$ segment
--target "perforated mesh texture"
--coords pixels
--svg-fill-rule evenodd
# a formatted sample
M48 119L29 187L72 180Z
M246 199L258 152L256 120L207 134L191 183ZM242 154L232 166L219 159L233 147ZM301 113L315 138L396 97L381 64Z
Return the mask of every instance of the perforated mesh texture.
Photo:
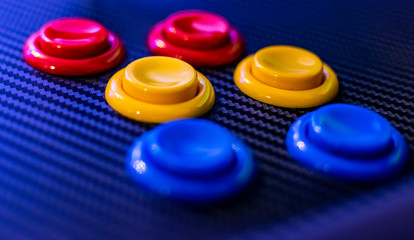
M57 1L1 0L0 8L0 239L215 239L242 236L247 231L250 238L256 238L255 229L282 225L289 232L288 220L341 207L346 202L361 198L366 200L360 203L369 206L370 199L377 199L414 177L411 165L393 180L374 184L357 184L326 177L306 169L289 157L285 148L285 135L291 123L298 117L314 109L288 109L267 105L254 100L241 93L233 83L232 77L236 64L220 67L199 69L213 84L217 97L215 107L205 117L226 127L241 138L254 150L258 168L256 180L244 195L225 203L202 208L190 207L160 198L140 188L126 176L124 168L124 154L134 139L155 126L126 119L111 109L105 101L104 90L110 76L131 61L150 54L145 44L146 35L153 24L175 11L185 9L206 9L224 16L243 33L247 43L248 55L267 45L283 44L299 46L312 51L335 70L340 81L340 92L334 102L351 103L369 108L383 115L404 135L412 151L414 142L413 116L414 112L414 6L411 0L393 1L287 1L238 1L234 0L196 1L100 1L96 0L74 1L61 0ZM22 58L22 48L26 39L48 21L67 16L80 16L95 19L120 36L127 47L127 57L122 66L105 73L86 77L64 77L49 75L38 71L27 65Z

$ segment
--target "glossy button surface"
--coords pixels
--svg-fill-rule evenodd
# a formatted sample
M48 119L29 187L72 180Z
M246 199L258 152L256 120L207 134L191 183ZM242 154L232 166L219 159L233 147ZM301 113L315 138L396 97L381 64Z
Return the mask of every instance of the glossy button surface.
M137 99L147 102L153 103L168 104L177 103L189 100L196 96L198 87L197 73L192 66L182 61L174 59L162 57L156 58L143 58L138 60L133 64L129 65L125 70L125 80L123 83L124 91L131 96L136 96Z
M86 19L73 18L69 19L59 20L50 22L43 26L40 32L40 37L39 41L40 47L45 53L56 57L69 58L86 58L95 56L105 51L109 47L108 34L107 30L99 23Z
M208 79L187 63L178 59L167 57L146 57L137 60L129 64L126 68L121 70L112 77L108 83L106 90L106 100L116 111L125 116L139 121L160 123L169 120L187 117L197 117L203 115L213 107L215 99L214 89Z
M102 72L118 65L122 60L125 54L125 50L119 38L112 33L107 31L107 29L99 23L92 20L81 18L64 18L52 21L46 24L37 32L32 35L27 41L24 47L23 53L26 61L35 68L39 70L54 74L63 75L87 75Z
M289 47L286 46L282 47L270 47L259 50L254 56L254 64L251 69L253 75L262 82L273 87L290 90L304 90L314 88L320 85L323 79L323 64L319 57L312 53L306 50L294 47Z
M208 175L225 170L233 166L235 162L235 154L232 148L232 137L229 131L211 122L193 119L183 121L183 120L168 124L161 128L148 134L147 138L152 144L149 151L154 162L158 164L160 168L179 174L188 175Z
M199 66L215 66L227 64L239 58L243 53L245 48L243 40L240 33L228 23L226 19L216 14L204 11L196 10L187 10L172 14L165 20L155 25L148 37L148 44L151 51L156 55L160 55L169 56L181 59L191 64Z
M338 91L338 81L336 76L332 69L321 61L320 58L311 52L301 48L290 46L270 46L260 50L255 54L247 57L240 62L235 71L234 76L234 81L241 91L253 98L266 103L283 107L306 108L321 105L328 102L335 97Z
M127 169L131 177L140 184L163 196L191 203L205 203L220 200L231 196L243 190L252 179L254 171L254 163L250 149L226 129L211 121L200 119L183 119L162 124L138 138L132 146L126 157Z
M364 108L343 104L336 104L321 108L313 113L310 120L311 124L308 131L309 137L314 142L335 152L348 155L363 156L371 156L384 151L388 150L392 143L391 132L391 127L387 120L375 113Z
M407 147L403 137L399 132L390 125L388 121L376 113L367 109L347 104L332 104L320 108L297 119L292 125L287 135L286 143L289 152L291 156L300 162L311 167L342 178L357 180L375 180L387 177L394 174L403 168L407 161Z
M167 39L171 42L182 47L197 49L206 49L215 48L218 46L226 44L229 42L229 38L230 26L226 19L218 15L211 13L200 11L184 11L173 14L166 19L165 24L165 34Z

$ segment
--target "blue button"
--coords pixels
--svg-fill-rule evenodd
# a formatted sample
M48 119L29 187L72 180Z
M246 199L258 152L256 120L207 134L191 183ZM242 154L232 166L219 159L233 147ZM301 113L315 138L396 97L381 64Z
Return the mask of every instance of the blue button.
M332 104L320 108L297 119L292 125L288 132L286 140L287 148L290 155L298 161L310 167L342 178L356 180L375 180L388 177L401 170L407 162L408 154L407 146L403 137L396 129L392 127L386 119L374 112L364 108L347 104Z
M253 178L254 170L254 164L251 150L225 128L211 121L200 119L183 119L162 124L138 138L133 144L126 157L128 174L138 183L163 196L191 203L205 203L220 200L236 194L245 188Z

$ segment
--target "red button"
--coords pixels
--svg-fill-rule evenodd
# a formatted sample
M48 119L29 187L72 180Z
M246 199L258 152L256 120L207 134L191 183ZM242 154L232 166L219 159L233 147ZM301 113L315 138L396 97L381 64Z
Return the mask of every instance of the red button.
M82 18L65 18L52 21L43 26L40 30L32 35L27 41L24 47L24 58L30 65L39 70L54 74L78 76L92 74L102 72L114 67L122 61L125 54L124 48L119 38L111 32L107 31L105 27L94 21Z
M204 11L196 10L187 10L172 14L166 20L156 24L149 34L148 41L149 48L154 54L179 58L193 65L202 66L215 66L227 64L233 62L243 54L245 48L243 40L240 33L228 23L226 19L216 14Z

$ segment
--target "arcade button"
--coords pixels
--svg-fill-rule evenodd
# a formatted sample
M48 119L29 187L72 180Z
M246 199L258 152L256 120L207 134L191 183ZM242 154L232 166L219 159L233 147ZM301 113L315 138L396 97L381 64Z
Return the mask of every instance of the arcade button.
M243 39L239 31L229 24L225 18L216 14L204 11L196 10L187 10L174 13L165 20L155 25L148 35L148 45L150 49L155 55L168 56L178 58L196 66L217 66L230 63L241 57L245 50Z
M286 142L288 152L293 158L307 166L337 177L351 180L364 181L378 180L393 175L399 171L405 166L408 156L408 148L402 135L394 128L390 124L387 120L378 114L370 110L357 106L346 104L331 104L304 115L296 120L292 125L287 133Z
M23 51L24 58L28 64L37 69L45 72L58 75L77 76L99 73L110 69L120 64L123 59L125 54L125 50L123 45L119 38L113 33L108 31L105 27L95 21L83 18L63 18L46 23L40 30L29 37L24 46Z
M333 70L327 65L322 62L319 57L311 52L301 48L290 46L277 45L264 48L260 50L255 54L247 57L240 62L237 67L234 74L234 82L242 92L251 97L262 102L281 107L298 108L306 108L318 106L327 103L336 96L339 87L337 78Z
M182 119L162 124L150 131L145 133L135 141L126 156L126 166L128 174L139 184L162 196L184 202L199 204L214 202L230 197L240 192L250 183L253 178L255 167L251 150L240 140L225 128L213 122L202 119Z
M205 76L198 72L189 64L179 59L167 57L154 56L139 59L131 63L125 68L117 72L110 80L107 85L105 94L106 99L110 106L121 114L127 117L138 121L159 123L174 119L182 118L197 117L206 113L213 107L215 99L214 89L209 81Z

